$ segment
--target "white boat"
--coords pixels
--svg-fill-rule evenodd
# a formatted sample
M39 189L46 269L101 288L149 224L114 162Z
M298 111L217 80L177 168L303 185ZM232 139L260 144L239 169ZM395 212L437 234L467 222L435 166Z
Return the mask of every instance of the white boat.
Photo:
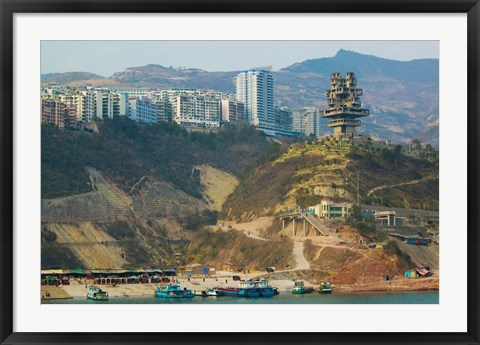
M217 296L217 293L215 289L208 289L206 292L207 296Z
M108 300L109 298L108 292L102 290L100 287L91 285L88 288L87 293L87 297L88 299L97 300Z

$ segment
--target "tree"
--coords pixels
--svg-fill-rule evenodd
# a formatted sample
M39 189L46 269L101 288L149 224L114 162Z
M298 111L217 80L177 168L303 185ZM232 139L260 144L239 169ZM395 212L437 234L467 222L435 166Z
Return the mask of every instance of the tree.
M420 140L416 139L413 139L412 141L412 145L413 145L416 150L417 148L417 150L421 148L421 144Z

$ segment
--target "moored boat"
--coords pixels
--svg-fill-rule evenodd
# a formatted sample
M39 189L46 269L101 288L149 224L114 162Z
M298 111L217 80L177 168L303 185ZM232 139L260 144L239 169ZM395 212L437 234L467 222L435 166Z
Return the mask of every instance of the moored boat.
M270 286L267 280L262 279L260 280L259 280L257 285L260 291L260 297L271 297L275 295L278 295L278 289L274 288Z
M205 290L193 290L193 294L196 296L203 297L207 297L207 291Z
M303 281L297 281L297 283L296 281L292 290L291 289L292 294L305 294L310 293L314 291L313 287L305 287L305 285Z
M156 297L165 298L192 298L195 296L192 292L192 291L185 288L183 289L177 284L167 284L169 285L156 287L155 291L154 293Z
M331 284L330 282L325 281L321 283L320 287L319 292L323 294L330 294L332 293Z
M215 289L211 288L209 288L206 292L207 296L217 296L217 293Z
M269 285L267 280L260 279L262 280L247 280L239 282L239 296L244 297L271 297L275 295L275 289Z
M88 288L87 293L87 297L88 299L97 300L108 300L109 298L108 292L104 291L99 287L98 286L90 285Z
M215 291L217 295L218 296L222 296L237 297L238 295L238 288L228 287L226 288L217 288Z

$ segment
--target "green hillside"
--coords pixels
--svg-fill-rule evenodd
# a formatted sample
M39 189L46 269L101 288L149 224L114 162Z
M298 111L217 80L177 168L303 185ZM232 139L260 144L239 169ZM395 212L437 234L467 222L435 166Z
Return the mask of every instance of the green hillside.
M233 194L228 198L223 207L222 216L227 219L248 220L261 216L276 214L288 207L296 205L307 207L319 203L324 195L338 201L357 201L357 181L359 189L360 203L381 204L389 206L438 210L438 164L433 157L416 158L405 155L400 146L390 147L379 145L353 143L349 141L336 141L332 139L294 144L275 159L264 162L248 173Z
M148 175L173 184L191 196L200 197L200 185L192 175L193 166L206 163L241 177L245 168L250 165L261 155L269 149L272 144L262 133L249 126L224 128L215 133L189 132L175 124L161 123L153 125L140 125L126 118L117 117L112 120L107 119L103 124L99 125L99 133L61 131L49 126L42 126L41 156L42 160L42 198L52 198L78 194L92 190L84 167L93 167L107 174L120 187L127 191L143 176Z

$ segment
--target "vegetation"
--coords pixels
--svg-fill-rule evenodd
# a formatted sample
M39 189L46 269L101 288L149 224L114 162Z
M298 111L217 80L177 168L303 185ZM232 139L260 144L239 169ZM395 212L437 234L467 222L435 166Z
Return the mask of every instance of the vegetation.
M216 225L218 215L216 211L213 211L206 209L200 214L196 214L190 215L181 219L181 223L184 228L188 230L193 231L197 230L206 225Z
M415 266L410 256L401 250L396 242L392 240L387 243L387 244L383 246L384 252L390 255L395 255L399 257L399 259L403 260L408 266L408 267L412 267Z
M43 126L41 147L42 163L42 198L52 198L77 194L91 190L85 167L93 167L105 173L115 181L119 186L127 191L143 176L148 175L170 182L192 196L201 197L199 182L191 177L193 165L208 163L241 177L245 168L254 162L258 157L275 149L277 144L272 144L263 133L250 126L225 127L216 132L207 133L190 132L174 123L160 123L152 125L142 125L124 117L116 117L112 119L106 119L99 127L100 133L62 131L50 126Z
M124 240L131 239L135 238L136 234L136 231L125 221L118 220L106 226L106 232L112 237L117 240Z
M327 196L336 201L357 202L357 182L359 187L360 203L381 204L385 206L438 210L438 163L424 158L417 158L405 155L399 146L390 147L385 145L372 145L362 144L362 147L349 141L339 141L328 138L321 141L312 141L294 144L287 150L276 152L270 160L259 160L257 165L245 175L239 186L224 204L221 217L229 219L248 220L260 216L271 215L293 205L304 207L318 204L323 196Z
M338 248L324 247L324 248L314 245L311 240L306 240L304 246L304 253L312 268L312 269L334 272L344 267L349 262L361 259L362 255L348 248Z
M69 248L65 246L60 245L54 242L42 242L41 251L41 263L42 267L49 268L70 268L83 267L83 264Z
M188 263L205 263L220 266L228 262L238 266L239 269L256 269L263 270L265 267L274 266L278 269L290 268L294 261L292 256L293 244L288 238L284 237L276 241L262 241L246 237L243 233L234 230L226 232L220 231L214 232L207 229L200 229L193 237L185 253L185 261Z

